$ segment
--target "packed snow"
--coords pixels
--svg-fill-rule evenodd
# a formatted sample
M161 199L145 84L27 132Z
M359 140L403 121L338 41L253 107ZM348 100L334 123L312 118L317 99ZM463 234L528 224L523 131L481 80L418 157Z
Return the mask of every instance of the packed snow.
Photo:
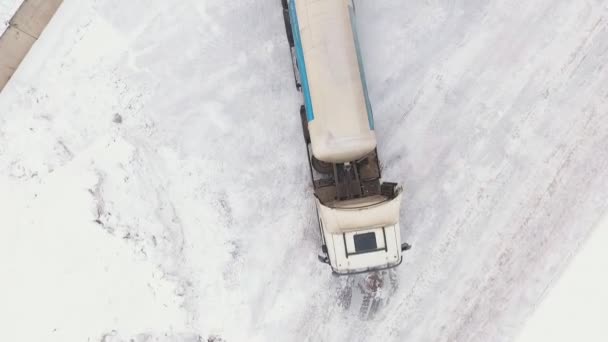
M515 337L549 285L562 270L608 208L608 44L608 6L600 1L536 0L516 3L504 0L410 2L406 1L356 1L359 31L385 179L405 185L401 236L413 245L399 269L382 274L385 287L372 311L358 290L364 276L336 278L316 257L319 239L298 109L303 99L295 88L279 0L127 1L66 0L0 96L0 254L0 319L8 323L0 331L0 340L95 341L510 341Z

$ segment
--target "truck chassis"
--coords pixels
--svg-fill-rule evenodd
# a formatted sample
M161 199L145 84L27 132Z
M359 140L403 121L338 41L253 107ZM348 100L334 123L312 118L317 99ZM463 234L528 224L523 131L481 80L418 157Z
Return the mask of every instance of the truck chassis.
M326 163L315 158L312 153L310 143L310 137L308 132L306 110L305 105L300 106L300 117L304 139L306 144L312 182L316 197L324 204L334 200L345 200L383 194L391 200L395 195L396 183L387 182L381 183L381 171L378 159L377 150L375 149L363 158L346 163L340 164ZM295 85L298 91L302 92L297 60L296 56L287 0L282 0L285 26L291 53Z

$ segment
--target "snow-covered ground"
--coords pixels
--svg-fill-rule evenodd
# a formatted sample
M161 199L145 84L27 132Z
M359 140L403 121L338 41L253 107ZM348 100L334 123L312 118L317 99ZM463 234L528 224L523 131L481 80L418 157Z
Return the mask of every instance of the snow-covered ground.
M9 21L17 10L20 5L24 0L0 0L0 35L5 31L8 26Z
M606 290L608 286L608 276L605 271L608 267L608 260L606 256L606 246L608 242L608 214L600 222L594 232L567 268L564 273L556 282L555 286L550 289L538 308L527 322L517 342L530 342L543 341L562 342L573 341L602 342L608 340L608 332L605 321L608 316L608 294Z
M295 90L279 0L125 1L66 0L0 97L0 273L0 320L12 323L0 330L0 340L47 341L195 341L218 335L228 341L507 341L513 339L549 284L561 271L608 207L608 38L608 6L600 1L536 0L516 3L504 0L410 2L406 1L356 1L361 40L385 179L399 181L407 190L402 211L402 236L414 246L399 269L384 276L392 280L388 297L373 315L360 315L356 284L361 278L335 278L316 258L319 241L298 114L301 97Z

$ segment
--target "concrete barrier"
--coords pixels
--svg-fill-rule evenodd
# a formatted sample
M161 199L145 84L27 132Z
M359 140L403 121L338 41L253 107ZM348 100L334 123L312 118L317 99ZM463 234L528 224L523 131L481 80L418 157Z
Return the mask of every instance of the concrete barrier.
M10 79L18 67L51 19L63 0L24 0L22 4L9 22L9 26L0 38L0 92Z

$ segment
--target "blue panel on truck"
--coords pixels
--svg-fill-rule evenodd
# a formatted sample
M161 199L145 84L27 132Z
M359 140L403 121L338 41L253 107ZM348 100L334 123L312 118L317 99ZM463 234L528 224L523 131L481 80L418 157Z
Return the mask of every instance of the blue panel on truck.
M370 100L369 99L368 92L361 54L356 28L354 9L351 4L349 6L349 10L351 25L355 42L355 46L362 85L365 99L369 125L370 129L374 131L374 125L373 114Z
M307 121L311 122L314 118L313 110L310 92L307 76L301 39L300 32L296 10L295 4L295 0L290 0L289 9L295 48L296 52L296 56L298 64L298 68L300 75L305 102L306 113L307 117Z

